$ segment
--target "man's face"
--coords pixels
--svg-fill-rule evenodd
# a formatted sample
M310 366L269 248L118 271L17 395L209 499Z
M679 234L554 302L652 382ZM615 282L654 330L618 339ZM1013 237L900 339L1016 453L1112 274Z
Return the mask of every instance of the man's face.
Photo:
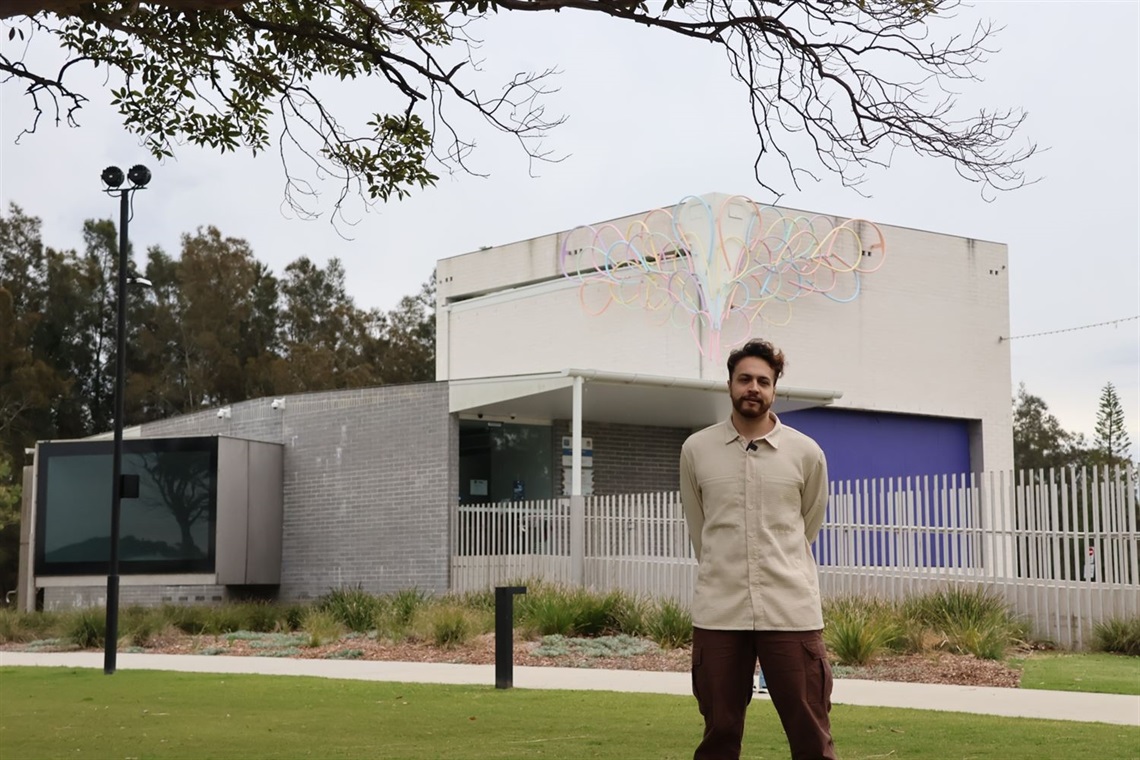
M734 409L740 417L752 419L766 417L774 401L776 382L773 369L765 360L755 357L744 357L737 364L729 384L730 398Z

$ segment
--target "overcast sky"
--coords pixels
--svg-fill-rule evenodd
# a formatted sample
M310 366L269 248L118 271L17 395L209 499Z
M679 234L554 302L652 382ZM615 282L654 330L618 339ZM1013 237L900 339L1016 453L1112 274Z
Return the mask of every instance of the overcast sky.
M295 258L342 259L358 306L388 309L427 279L439 258L672 204L687 195L718 191L770 201L751 175L757 146L742 85L730 79L722 53L707 45L581 13L520 15L504 13L483 26L486 86L517 71L555 66L562 71L547 108L571 117L546 142L566 160L537 167L538 178L529 177L526 159L512 139L475 125L479 146L470 163L491 177L443 176L437 187L369 211L348 210L357 223L338 232L327 220L301 221L282 206L283 174L277 154L219 156L189 147L160 165L124 132L93 74L80 129L56 128L45 121L34 135L16 136L31 122L30 104L12 84L0 88L0 199L42 219L45 243L57 248L80 248L84 219L117 217L117 202L100 192L99 173L108 164L147 163L155 174L150 189L137 195L130 236L136 251L156 244L176 255L181 235L208 224L250 243L256 256L279 273ZM947 163L898 154L891 169L871 173L862 197L828 176L797 191L773 163L771 177L786 193L780 205L1007 243L1010 257L1011 332L1015 337L1140 316L1140 101L1140 2L980 2L946 23L960 27L988 17L1003 26L999 51L980 72L985 80L963 90L968 102L989 107L1020 106L1030 114L1022 134L1046 149L1026 168L1041 181L988 202ZM1140 321L1012 341L1013 382L1044 398L1066 428L1092 437L1099 393L1112 381L1122 397L1134 451L1140 442ZM332 97L355 108L384 105L379 85L365 82ZM33 47L29 62L54 60L49 49Z

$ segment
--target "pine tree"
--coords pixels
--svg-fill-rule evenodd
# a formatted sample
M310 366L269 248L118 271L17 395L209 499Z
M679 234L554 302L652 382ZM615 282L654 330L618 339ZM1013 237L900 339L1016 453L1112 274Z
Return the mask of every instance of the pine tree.
M1107 464L1126 464L1129 460L1131 442L1126 429L1124 412L1114 385L1110 382L1102 389L1096 423L1094 445L1097 452Z

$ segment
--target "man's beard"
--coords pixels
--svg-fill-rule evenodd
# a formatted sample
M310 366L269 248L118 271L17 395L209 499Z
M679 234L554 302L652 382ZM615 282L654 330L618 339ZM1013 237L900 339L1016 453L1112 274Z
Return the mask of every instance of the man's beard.
M732 400L733 407L737 414L742 417L752 419L765 417L769 411L770 407L763 398L755 398L741 397ZM749 400L755 403L748 404Z

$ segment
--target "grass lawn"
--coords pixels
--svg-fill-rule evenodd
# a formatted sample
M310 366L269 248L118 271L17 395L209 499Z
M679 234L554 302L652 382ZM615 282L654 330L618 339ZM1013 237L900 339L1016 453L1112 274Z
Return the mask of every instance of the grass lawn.
M0 757L27 760L64 757L135 758L369 758L421 760L425 758L582 760L586 757L659 760L690 758L702 725L693 699L677 696L512 689L500 692L490 687L379 683L308 678L122 671L109 678L96 669L0 668ZM833 712L835 738L843 760L869 760L873 758L947 760L1013 760L1046 756L1077 760L1134 758L1140 745L1140 728L838 705ZM751 760L786 760L787 750L775 714L767 700L752 705L744 753Z
M1033 655L1023 660L1013 660L1012 664L1022 668L1021 688L1033 689L1109 693L1114 694L1140 695L1140 657L1101 653L1089 654L1042 653Z

